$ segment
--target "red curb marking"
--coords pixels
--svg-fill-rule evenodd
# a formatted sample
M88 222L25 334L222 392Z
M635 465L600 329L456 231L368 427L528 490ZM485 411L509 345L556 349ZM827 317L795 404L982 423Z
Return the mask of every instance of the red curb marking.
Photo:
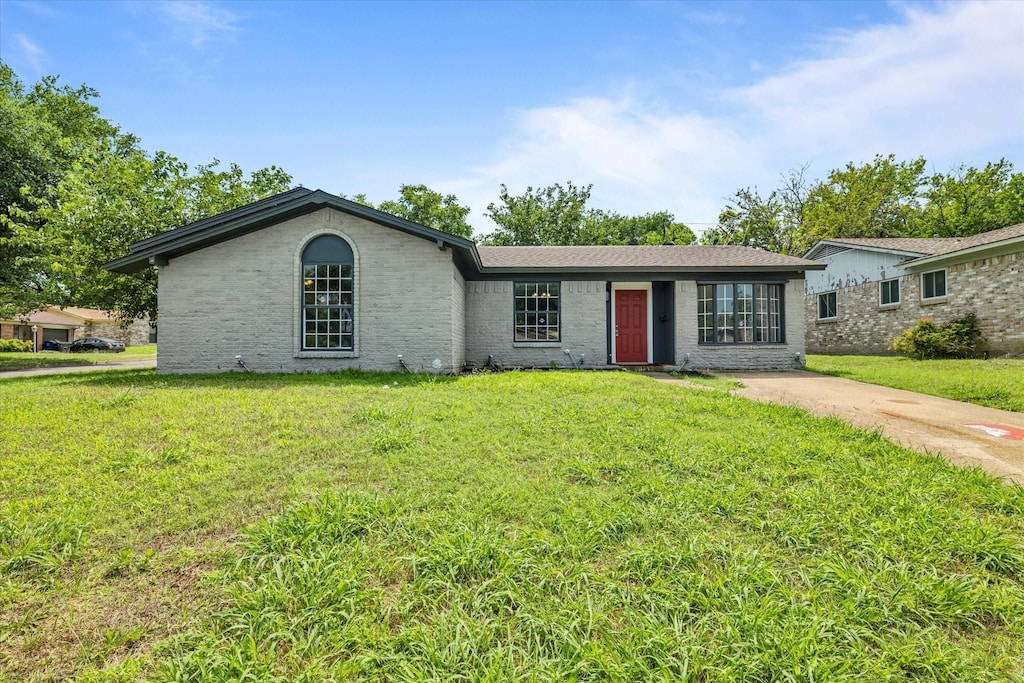
M999 424L966 424L965 427L979 429L993 436L1007 439L1024 441L1024 429L1017 427Z

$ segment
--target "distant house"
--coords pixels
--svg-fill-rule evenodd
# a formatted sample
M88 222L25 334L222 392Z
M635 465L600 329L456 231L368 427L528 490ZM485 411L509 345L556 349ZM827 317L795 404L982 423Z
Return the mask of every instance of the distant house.
M791 368L801 365L804 348L804 271L824 267L812 261L736 246L480 247L468 240L390 215L324 192L299 188L132 244L129 254L107 265L110 270L128 273L159 266L160 346L159 373L215 372L246 369L263 372L320 372L350 368L454 372L491 363L508 367L603 367L667 365L701 368Z
M941 324L969 312L975 312L991 353L1024 354L1024 223L963 238L838 238L819 241L804 257L824 263L826 269L807 274L805 312L808 353L887 353L892 339L925 316Z
M155 329L145 320L138 320L123 328L112 315L102 310L76 307L68 307L62 308L51 306L11 320L0 321L0 338L32 340L32 328L36 327L36 344L39 349L47 341L70 342L80 338L94 336L118 339L128 345L139 345L155 341Z

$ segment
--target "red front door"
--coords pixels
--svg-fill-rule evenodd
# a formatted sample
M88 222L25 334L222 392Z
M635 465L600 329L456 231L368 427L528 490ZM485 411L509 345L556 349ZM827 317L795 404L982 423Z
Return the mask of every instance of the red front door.
M647 310L647 290L615 290L615 363L648 363Z

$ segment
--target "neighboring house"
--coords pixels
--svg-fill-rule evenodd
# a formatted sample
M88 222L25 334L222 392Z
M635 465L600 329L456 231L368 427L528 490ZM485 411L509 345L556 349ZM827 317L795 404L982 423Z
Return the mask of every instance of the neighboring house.
M128 345L139 345L155 341L155 327L151 326L147 320L136 320L126 327L121 327L117 320L110 314L101 310L75 307L60 308L52 306L12 320L0 321L0 338L32 340L32 327L36 328L36 346L40 349L45 341L70 342L83 337L104 337L117 339Z
M825 270L808 274L806 282L806 306L807 352L812 353L888 353L892 339L926 316L941 324L970 312L975 312L991 353L1024 354L1024 223L963 238L839 238L822 240L804 256L827 264Z
M159 373L214 372L245 368L261 372L322 372L352 367L376 370L410 369L451 372L493 363L506 367L681 365L694 368L793 368L802 364L804 347L803 272L823 266L812 261L736 246L487 247L318 191L299 188L132 244L130 254L107 265L112 271L132 273L153 265L159 266L160 346Z

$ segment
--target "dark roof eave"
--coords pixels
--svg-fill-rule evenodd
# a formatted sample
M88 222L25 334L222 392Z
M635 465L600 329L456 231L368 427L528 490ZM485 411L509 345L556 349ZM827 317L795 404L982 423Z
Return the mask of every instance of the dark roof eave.
M472 241L400 218L320 191L312 191L298 188L260 202L151 237L131 245L129 255L104 264L104 268L115 272L128 273L138 272L149 266L243 235L284 220L317 210L326 206L445 246L474 253L471 260L479 267L479 259Z
M480 269L481 274L552 274L565 273L580 274L591 273L600 274L638 272L647 273L727 273L742 272L746 273L773 272L796 272L801 273L808 270L825 270L826 264L815 263L804 265L747 265L679 266L648 266L644 265L624 266L563 266L495 267L485 266Z

